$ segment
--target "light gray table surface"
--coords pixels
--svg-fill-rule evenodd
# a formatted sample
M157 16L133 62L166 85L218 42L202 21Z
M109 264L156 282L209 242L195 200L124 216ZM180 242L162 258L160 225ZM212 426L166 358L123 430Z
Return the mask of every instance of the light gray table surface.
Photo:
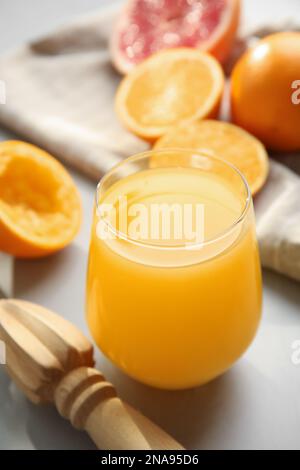
M245 355L227 374L207 385L197 389L180 392L170 392L155 390L137 383L120 372L102 356L100 352L96 353L97 365L115 385L121 397L133 404L172 434L189 449L300 449L300 366L292 362L293 342L300 339L300 284L276 274L264 271L264 298L263 319L256 339ZM84 302L85 276L91 216L95 184L84 177L72 171L83 200L84 218L80 234L72 245L60 253L49 258L35 261L17 261L15 267L15 296L42 304L58 312L75 323L89 335L84 318ZM75 431L61 418L52 407L36 407L29 403L10 381L0 367L0 449L94 449L93 445L85 434ZM110 2L97 0L0 0L0 54L46 32L79 14L96 9ZM300 24L300 0L245 0L244 18L249 25L258 20L279 21L286 17L297 18ZM0 139L7 139L13 135L0 129Z

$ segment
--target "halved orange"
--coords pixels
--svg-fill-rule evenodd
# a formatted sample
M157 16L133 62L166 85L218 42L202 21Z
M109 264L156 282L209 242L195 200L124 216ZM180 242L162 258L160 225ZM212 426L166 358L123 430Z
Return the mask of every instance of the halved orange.
M52 156L35 146L21 141L5 141L0 143L0 250L7 252L15 256L24 258L44 256L63 248L74 238L80 226L81 218L81 204L79 194L71 177L64 167Z
M129 74L123 79L118 89L116 97L116 111L124 125L131 131L146 140L153 141L169 131L172 127L180 122L217 116L224 87L224 75L221 67L215 58L208 54L195 49L186 48L164 50L155 54L140 64Z
M236 166L244 175L248 182L253 195L259 191L264 184L267 178L269 166L268 155L263 144L249 133L230 123L212 120L204 120L199 122L189 123L185 123L175 127L167 134L157 141L154 147L155 149L172 148L185 148L201 150L206 153L220 157Z

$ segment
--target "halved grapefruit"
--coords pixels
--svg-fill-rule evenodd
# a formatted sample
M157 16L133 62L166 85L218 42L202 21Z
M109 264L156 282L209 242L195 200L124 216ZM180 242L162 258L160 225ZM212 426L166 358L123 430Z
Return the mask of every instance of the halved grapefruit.
M211 53L222 63L226 60L233 44L239 22L240 10L240 0L128 0L116 22L111 39L111 48L112 60L116 68L122 73L126 74L136 65L152 54L162 49L184 47L195 47Z

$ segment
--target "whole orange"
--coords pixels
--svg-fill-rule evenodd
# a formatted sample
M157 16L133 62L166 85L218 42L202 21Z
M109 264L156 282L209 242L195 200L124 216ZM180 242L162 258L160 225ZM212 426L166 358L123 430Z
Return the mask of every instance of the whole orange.
M289 151L300 150L300 32L284 32L271 35L265 38L243 55L234 68L231 79L231 105L233 121L257 137L269 148L274 150Z

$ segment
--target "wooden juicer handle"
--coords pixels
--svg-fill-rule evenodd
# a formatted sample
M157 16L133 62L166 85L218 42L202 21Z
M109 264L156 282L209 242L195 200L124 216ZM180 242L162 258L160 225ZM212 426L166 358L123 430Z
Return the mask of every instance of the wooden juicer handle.
M141 450L160 449L183 450L182 446L158 426L118 397L112 384L106 381L105 377L93 367L93 347L84 335L71 323L60 316L38 305L20 300L0 300L0 338L6 345L6 370L16 384L34 404L54 402L60 414L71 421L74 427L86 431L99 449L112 450Z

